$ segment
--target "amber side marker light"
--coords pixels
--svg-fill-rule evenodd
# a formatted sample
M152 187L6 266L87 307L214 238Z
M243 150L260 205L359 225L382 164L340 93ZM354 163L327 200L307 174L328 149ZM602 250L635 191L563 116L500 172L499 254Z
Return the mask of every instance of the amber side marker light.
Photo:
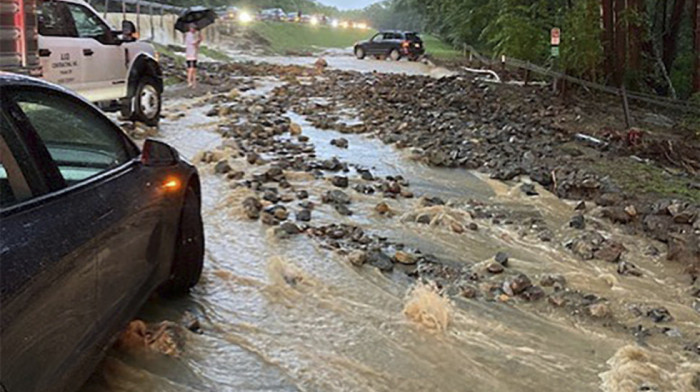
M179 179L174 177L168 177L162 185L162 187L165 191L172 192L178 191L181 187L181 183Z

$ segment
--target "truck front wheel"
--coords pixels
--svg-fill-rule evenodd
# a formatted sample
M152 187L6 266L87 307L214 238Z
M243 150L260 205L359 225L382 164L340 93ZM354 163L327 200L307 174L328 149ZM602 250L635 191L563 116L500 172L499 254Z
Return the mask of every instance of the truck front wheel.
M146 76L141 78L133 96L129 100L127 104L129 106L123 108L123 115L131 120L140 121L150 126L157 126L160 118L162 103L161 95L157 87L156 81L151 76Z

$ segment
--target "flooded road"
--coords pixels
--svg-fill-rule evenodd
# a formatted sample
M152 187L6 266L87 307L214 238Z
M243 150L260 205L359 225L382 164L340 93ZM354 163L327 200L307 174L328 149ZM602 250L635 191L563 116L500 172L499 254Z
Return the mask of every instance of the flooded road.
M562 276L569 291L606 299L600 315L587 306L558 308L545 300L530 302L501 297L494 300L450 295L418 282L399 268L386 274L368 265L357 268L345 256L304 235L280 240L269 227L245 218L239 205L253 192L249 188L237 187L214 171L214 165L200 162L201 152L216 149L225 141L217 131L220 119L205 115L213 107L203 99L169 101L168 113L184 112L185 117L163 121L159 137L177 148L184 156L197 161L201 175L207 250L202 280L189 297L175 301L151 300L137 317L150 323L194 317L200 319L202 334L187 333L182 356L138 355L112 350L82 392L138 391L542 391L566 389L570 391L691 391L700 364L687 361L678 343L699 337L699 320L686 295L687 281L680 267L664 263L661 257L645 256L648 240L627 235L601 221L589 222L607 236L622 239L644 278L618 276L612 263L579 260L564 246L572 231L568 224L576 204L560 200L537 185L538 197L528 197L520 191L520 183L505 184L465 170L437 169L413 161L409 150L397 150L368 135L350 135L314 128L302 115L286 113L312 143L318 160L337 158L353 167L370 168L376 177L403 176L416 197L385 200L381 195L364 195L351 190L353 216L342 216L319 198L323 191L334 189L326 179L300 173L287 176L294 189L308 189L315 207L312 224L348 223L365 231L449 262L458 268L484 269L499 251L509 255L508 268L527 274L535 283L550 275ZM513 226L471 216L475 205L489 206L514 216L535 218L552 232L552 240L545 243ZM645 341L627 327L651 323L630 308L664 307L674 318L663 326L668 330ZM235 158L233 170L262 174L267 168ZM260 79L259 88L245 94L269 94L275 84ZM420 197L439 197L449 203L426 208ZM386 201L394 213L392 217L375 213L376 204ZM450 229L453 222L465 227L473 222L479 229L460 232ZM348 140L347 150L331 146L331 140L342 137ZM431 214L431 224L416 223L415 214ZM359 180L359 172L352 168L347 174L352 182ZM297 201L288 203L291 210L297 209Z

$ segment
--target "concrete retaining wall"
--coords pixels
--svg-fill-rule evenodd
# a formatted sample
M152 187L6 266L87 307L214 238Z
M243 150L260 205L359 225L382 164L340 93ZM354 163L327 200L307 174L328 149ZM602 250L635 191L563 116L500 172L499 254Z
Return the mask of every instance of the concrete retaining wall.
M164 45L173 45L184 46L184 41L183 34L178 31L174 28L177 16L172 14L158 15L151 16L147 14L142 14L137 18L137 14L127 13L125 18L131 21L137 26L141 39L148 40ZM224 39L222 32L225 28L217 23L204 30L204 45L212 47L215 47L222 43ZM107 13L107 20L114 28L119 29L124 18L123 13Z

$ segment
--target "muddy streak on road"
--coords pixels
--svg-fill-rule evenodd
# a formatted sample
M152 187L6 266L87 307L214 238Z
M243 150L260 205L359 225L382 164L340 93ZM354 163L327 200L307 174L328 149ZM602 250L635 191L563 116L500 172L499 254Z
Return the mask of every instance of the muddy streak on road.
M641 382L655 383L663 390L690 390L696 369L665 337L656 338L648 348L637 348L633 334L584 315L555 310L545 302L511 304L507 302L440 298L429 287L411 291L416 282L399 271L386 275L368 266L358 268L305 236L280 241L264 225L244 219L238 206L252 192L245 188L233 188L208 165L201 164L208 257L202 281L190 297L176 302L151 301L138 316L150 322L181 319L186 311L201 318L203 335L189 334L182 357L134 356L112 350L84 391L232 391L291 390L462 391L555 390L566 384L567 390L636 391ZM416 198L389 201L397 216L389 218L375 214L373 208L383 198L352 193L354 217L340 217L331 207L320 205L314 212L314 224L346 222L456 263L476 263L489 261L498 250L510 254L509 265L533 277L554 273L563 274L570 287L607 298L611 312L623 323L636 320L625 307L634 302L666 307L675 316L667 328L687 334L697 333L697 316L685 302L681 271L642 254L647 240L625 236L603 222L595 223L604 231L623 239L633 259L644 272L644 279L617 277L613 266L577 260L557 241L548 244L522 237L507 226L481 222L478 231L457 234L443 226L420 225L401 219L419 208ZM404 153L382 144L379 140L314 129L299 116L289 113L315 145L319 159L334 157L369 168L377 175L401 175L409 180L416 195L438 196L453 202L441 211L454 217L470 199L541 217L559 238L565 237L573 207L538 187L539 197L528 198L515 186L487 180L465 171L429 168L413 161ZM164 121L160 136L190 158L221 143L216 118L204 116L211 106L190 101L171 102L170 112L186 110L184 119ZM312 200L321 205L318 195L332 186L325 180L300 175L290 181L299 189L313 190ZM248 172L265 170L236 158L234 169ZM333 148L328 141L344 135L349 141L349 150ZM431 328L437 319L442 328Z

